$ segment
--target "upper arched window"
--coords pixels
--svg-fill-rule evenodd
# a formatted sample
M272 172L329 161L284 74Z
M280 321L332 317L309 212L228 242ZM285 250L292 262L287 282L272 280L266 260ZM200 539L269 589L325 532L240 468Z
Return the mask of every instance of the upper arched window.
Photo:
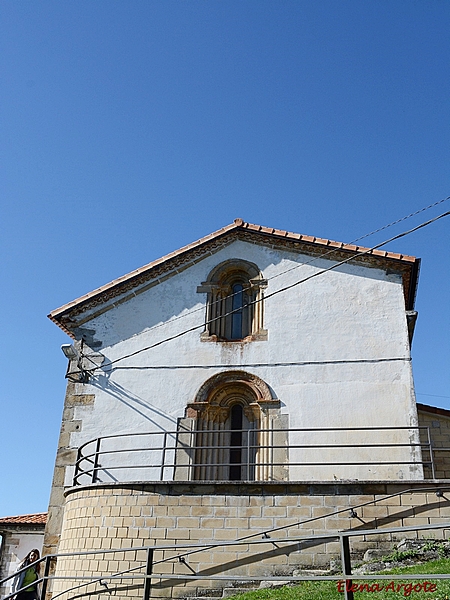
M247 261L235 259L219 264L210 274L207 280L196 290L201 293L208 293L205 329L201 339L212 341L238 341L246 339L260 340L267 339L267 333L263 328L263 291L267 284L257 266Z

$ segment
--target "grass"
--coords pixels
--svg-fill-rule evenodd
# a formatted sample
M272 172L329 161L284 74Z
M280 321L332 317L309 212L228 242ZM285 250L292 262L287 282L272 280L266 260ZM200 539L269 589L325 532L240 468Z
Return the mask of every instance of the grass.
M450 600L450 580L427 578L433 574L440 574L450 573L450 559L440 559L408 567L404 567L383 571L382 575L415 574L423 575L422 579L408 580L393 580L394 590L392 592L392 584L387 592L385 588L390 585L391 579L377 580L375 574L373 580L353 580L353 584L367 584L371 586L376 583L380 586L384 586L383 590L365 591L354 591L355 600L377 600L406 598L421 600ZM342 600L345 595L337 590L337 581L305 581L298 585L279 588L266 589L258 590L234 596L232 600ZM423 584L426 580L436 585L435 591L423 591ZM409 586L416 586L422 584L422 590L413 591ZM397 585L404 584L397 592Z

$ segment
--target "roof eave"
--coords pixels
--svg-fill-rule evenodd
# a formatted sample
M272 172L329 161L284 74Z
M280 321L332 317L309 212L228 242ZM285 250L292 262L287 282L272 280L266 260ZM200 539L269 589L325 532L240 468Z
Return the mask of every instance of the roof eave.
M87 304L107 293L117 290L125 284L129 284L154 270L158 267L175 259L179 259L209 243L217 240L233 231L249 231L270 238L282 239L299 242L314 248L327 248L333 250L391 260L411 267L411 275L408 289L405 294L407 310L413 310L420 260L411 256L358 246L266 227L245 222L241 219L236 219L233 223L154 261L144 266L114 280L52 311L47 317L72 338L76 337L64 321L74 308L82 309L83 304Z

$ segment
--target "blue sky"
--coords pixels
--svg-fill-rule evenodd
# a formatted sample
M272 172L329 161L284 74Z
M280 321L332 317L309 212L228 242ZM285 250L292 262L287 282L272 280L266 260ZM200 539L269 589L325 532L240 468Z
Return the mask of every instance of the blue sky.
M64 398L66 361L59 347L70 340L45 317L52 309L237 219L347 242L450 195L450 3L444 0L354 0L326 1L283 0L171 1L3 0L0 4L1 35L0 44L0 109L2 290L0 516L46 511ZM450 217L389 245L388 249L423 258L416 305L419 315L413 347L413 367L419 402L450 408L449 363L449 245ZM449 201L365 241L370 246L450 209Z

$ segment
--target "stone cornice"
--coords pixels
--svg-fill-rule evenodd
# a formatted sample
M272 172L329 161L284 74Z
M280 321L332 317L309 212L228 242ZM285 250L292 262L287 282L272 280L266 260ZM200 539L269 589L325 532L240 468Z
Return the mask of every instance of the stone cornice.
M51 312L48 317L73 338L73 329L94 316L126 301L133 296L173 276L237 240L279 249L340 261L354 255L354 263L373 268L389 269L402 275L406 308L413 309L420 260L413 257L378 250L374 250L324 239L273 229L247 223L237 219L234 223L145 266L113 281Z

